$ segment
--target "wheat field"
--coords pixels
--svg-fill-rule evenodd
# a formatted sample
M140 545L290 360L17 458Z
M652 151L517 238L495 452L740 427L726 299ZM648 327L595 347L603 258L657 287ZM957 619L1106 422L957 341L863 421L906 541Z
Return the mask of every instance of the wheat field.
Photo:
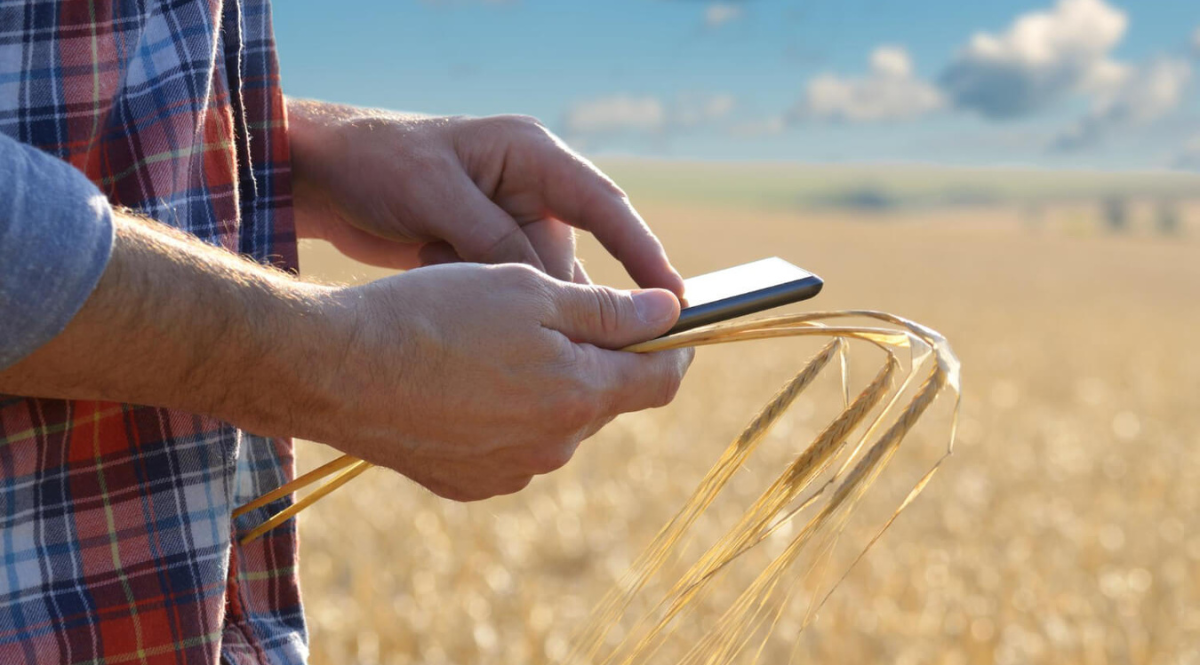
M802 610L784 614L763 663L1200 663L1200 354L1194 344L1200 325L1200 207L1182 206L1183 233L1167 238L1148 229L1152 205L1132 206L1133 229L1119 234L1104 231L1096 204L1077 200L1043 205L1032 216L1026 204L905 208L874 213L690 203L683 197L642 196L630 190L685 276L771 255L780 255L825 277L826 289L810 307L883 309L922 322L946 334L964 364L964 391L958 446L938 477L843 582L806 632L797 635ZM674 405L622 417L584 445L570 465L516 495L474 504L448 503L390 472L374 469L301 516L301 573L315 663L550 663L562 660L591 609L680 505L733 436L823 342L784 340L702 349ZM698 527L698 542L720 536L755 495L841 407L841 387L834 376L807 391ZM949 411L944 405L929 413L851 523L843 564L944 448ZM358 281L383 274L345 261L324 245L303 246L302 271L321 280ZM630 284L592 242L581 246L593 279L620 286ZM851 377L860 387L876 369L878 357L863 349L851 358ZM300 468L310 469L336 454L322 445L300 442ZM701 607L687 628L700 634L714 617ZM723 583L733 595L752 571L734 570Z

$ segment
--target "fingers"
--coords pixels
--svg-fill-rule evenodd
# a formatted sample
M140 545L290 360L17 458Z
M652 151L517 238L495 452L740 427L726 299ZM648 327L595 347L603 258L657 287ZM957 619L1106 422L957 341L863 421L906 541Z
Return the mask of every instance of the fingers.
M533 474L519 474L499 477L493 472L474 473L468 474L440 472L416 480L436 495L449 500L460 502L474 502L488 499L498 496L517 493L526 487L533 479Z
M630 275L641 287L666 288L681 297L683 290L683 280L671 264L661 243L634 208L623 191L586 159L572 152L558 141L551 141L547 148L554 153L543 160L544 200L551 214L565 222L593 234L609 252L623 264Z
M574 228L554 219L544 219L522 225L522 229L544 266L547 274L562 281L574 281L574 275L576 243Z
M694 357L694 350L690 348L650 353L634 353L608 350L581 345L585 363L600 381L598 399L607 406L603 415L610 417L617 414L665 406L673 400Z
M409 269L422 265L423 249L419 243L405 242L387 239L346 224L341 227L326 239L342 253L366 264L389 269Z
M418 255L422 266L428 266L462 262L463 260L450 244L440 241L427 243L420 248Z
M589 438L620 414L664 406L674 399L694 355L692 348L644 354L605 350L591 345L581 345L578 369L592 380L584 398L592 404L587 410L592 416L569 434L527 442L496 452L485 467L456 468L448 465L433 466L419 482L440 496L458 501L475 501L517 492L527 486L533 476L551 473L565 466L573 457L582 441Z
M577 284L586 285L592 284L592 280L586 271L581 261L577 259L574 262L574 268L571 281Z
M662 335L667 332L678 318L680 308L679 301L671 292L660 289L650 289L638 291L623 291L601 286L588 286L576 284L563 284L552 292L553 304L544 325L561 333L574 342L591 344L608 349L617 349Z
M484 195L465 173L460 172L455 176L458 180L441 199L443 209L438 214L453 222L437 225L446 231L446 240L461 257L467 261L483 263L523 263L544 271L543 264L526 234L513 218Z

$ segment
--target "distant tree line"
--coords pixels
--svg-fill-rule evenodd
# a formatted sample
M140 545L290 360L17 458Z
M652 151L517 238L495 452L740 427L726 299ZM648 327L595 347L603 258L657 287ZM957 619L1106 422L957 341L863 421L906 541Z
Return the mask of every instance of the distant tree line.
M1113 233L1122 233L1128 231L1131 225L1130 203L1126 197L1120 196L1111 196L1103 200L1101 207L1102 218L1106 227ZM1161 199L1155 204L1154 213L1154 227L1161 235L1178 235L1182 230L1182 218L1178 201L1171 199Z

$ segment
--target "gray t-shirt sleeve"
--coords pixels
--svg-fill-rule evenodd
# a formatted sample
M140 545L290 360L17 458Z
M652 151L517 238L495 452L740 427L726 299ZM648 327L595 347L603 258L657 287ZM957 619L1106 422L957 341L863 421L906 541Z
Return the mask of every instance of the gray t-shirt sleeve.
M112 208L102 193L79 171L60 159L0 134L0 370L13 365L61 332L83 305L99 281L111 254L114 232Z

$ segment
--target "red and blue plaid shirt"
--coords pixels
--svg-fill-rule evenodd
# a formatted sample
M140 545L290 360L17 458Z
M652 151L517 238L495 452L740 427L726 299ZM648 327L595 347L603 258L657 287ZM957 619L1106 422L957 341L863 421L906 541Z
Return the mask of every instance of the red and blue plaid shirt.
M287 525L244 547L236 538L282 506L282 501L231 523L232 508L292 477L292 442L258 437L208 417L135 405L0 396L0 663L269 663L303 663L308 649L298 590L295 527ZM293 271L296 267L285 116L267 0L0 0L0 132L65 160L86 174L117 205L125 206L228 249Z

